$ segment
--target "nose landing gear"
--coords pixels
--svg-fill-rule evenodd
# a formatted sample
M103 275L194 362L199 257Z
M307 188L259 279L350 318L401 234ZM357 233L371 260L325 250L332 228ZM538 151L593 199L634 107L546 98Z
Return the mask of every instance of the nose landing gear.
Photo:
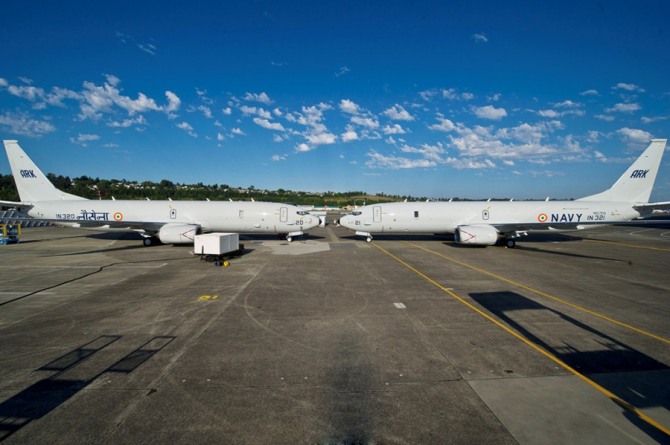
M371 242L373 238L371 234L372 233L366 232L356 231L356 235L359 236L364 236L366 237L366 241L369 243Z

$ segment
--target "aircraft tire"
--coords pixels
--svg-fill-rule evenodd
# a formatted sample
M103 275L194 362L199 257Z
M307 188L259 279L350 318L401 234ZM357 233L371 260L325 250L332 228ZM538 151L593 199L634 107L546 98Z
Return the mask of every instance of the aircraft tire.
M513 239L507 239L506 242L506 247L509 248L515 248L516 244L515 240Z
M149 246L153 245L153 239L150 237L145 237L143 240L143 244L145 247L149 247Z
M290 243L292 242L292 238L291 236L287 236L286 239L287 242Z

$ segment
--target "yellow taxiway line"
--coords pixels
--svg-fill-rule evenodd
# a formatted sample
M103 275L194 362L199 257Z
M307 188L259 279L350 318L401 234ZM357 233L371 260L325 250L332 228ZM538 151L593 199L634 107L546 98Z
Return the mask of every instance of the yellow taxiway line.
M666 248L655 247L649 246L644 246L632 244L618 242L603 240L591 239L587 238L583 238L583 242L584 241L595 243L603 243L622 246L627 247L640 249L653 250L659 251L670 252L670 249Z
M537 344L531 341L516 331L475 306L457 294L452 290L441 285L436 281L382 247L377 243L372 243L372 245L390 257L397 261L461 303L526 344L588 384L625 409L659 430L670 436L670 430L661 424L605 388L587 377Z
M665 343L670 344L670 339L668 339L625 323L605 315L583 307L551 295L523 284L488 271L466 263L454 259L440 253L412 243L406 242L404 243L462 266L476 271L496 279L516 286L536 294L550 299L574 308L612 323L625 328Z

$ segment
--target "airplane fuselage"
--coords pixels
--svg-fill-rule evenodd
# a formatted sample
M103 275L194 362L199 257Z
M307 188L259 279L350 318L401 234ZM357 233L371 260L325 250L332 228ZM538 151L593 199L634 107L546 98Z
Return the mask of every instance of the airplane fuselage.
M406 232L425 233L453 233L460 225L509 225L522 226L526 224L532 227L527 230L573 230L597 223L605 224L631 220L641 215L627 203L579 201L469 201L467 202L403 202L369 205L340 218L340 225L356 231L368 233L402 233Z
M290 233L314 227L318 224L318 218L291 204L238 201L148 201L113 200L60 200L56 201L42 201L27 213L34 218L61 220L63 224L85 227L104 226L112 222L116 228L123 227L123 222L128 222L129 229L141 222L172 224L194 224L199 226L204 233L216 231L246 233Z

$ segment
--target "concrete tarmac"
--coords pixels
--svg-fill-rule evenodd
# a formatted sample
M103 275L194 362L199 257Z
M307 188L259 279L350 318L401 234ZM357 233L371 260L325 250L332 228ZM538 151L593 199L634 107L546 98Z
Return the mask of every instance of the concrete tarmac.
M463 444L670 443L670 228L606 227L572 234L520 238L516 249L457 247L451 238L424 235L378 236L370 244L331 224L289 244L270 236L242 237L246 252L221 268L192 256L192 246L142 246L138 236L49 227L25 229L19 245L0 246L0 442L39 444L103 443L360 444Z

